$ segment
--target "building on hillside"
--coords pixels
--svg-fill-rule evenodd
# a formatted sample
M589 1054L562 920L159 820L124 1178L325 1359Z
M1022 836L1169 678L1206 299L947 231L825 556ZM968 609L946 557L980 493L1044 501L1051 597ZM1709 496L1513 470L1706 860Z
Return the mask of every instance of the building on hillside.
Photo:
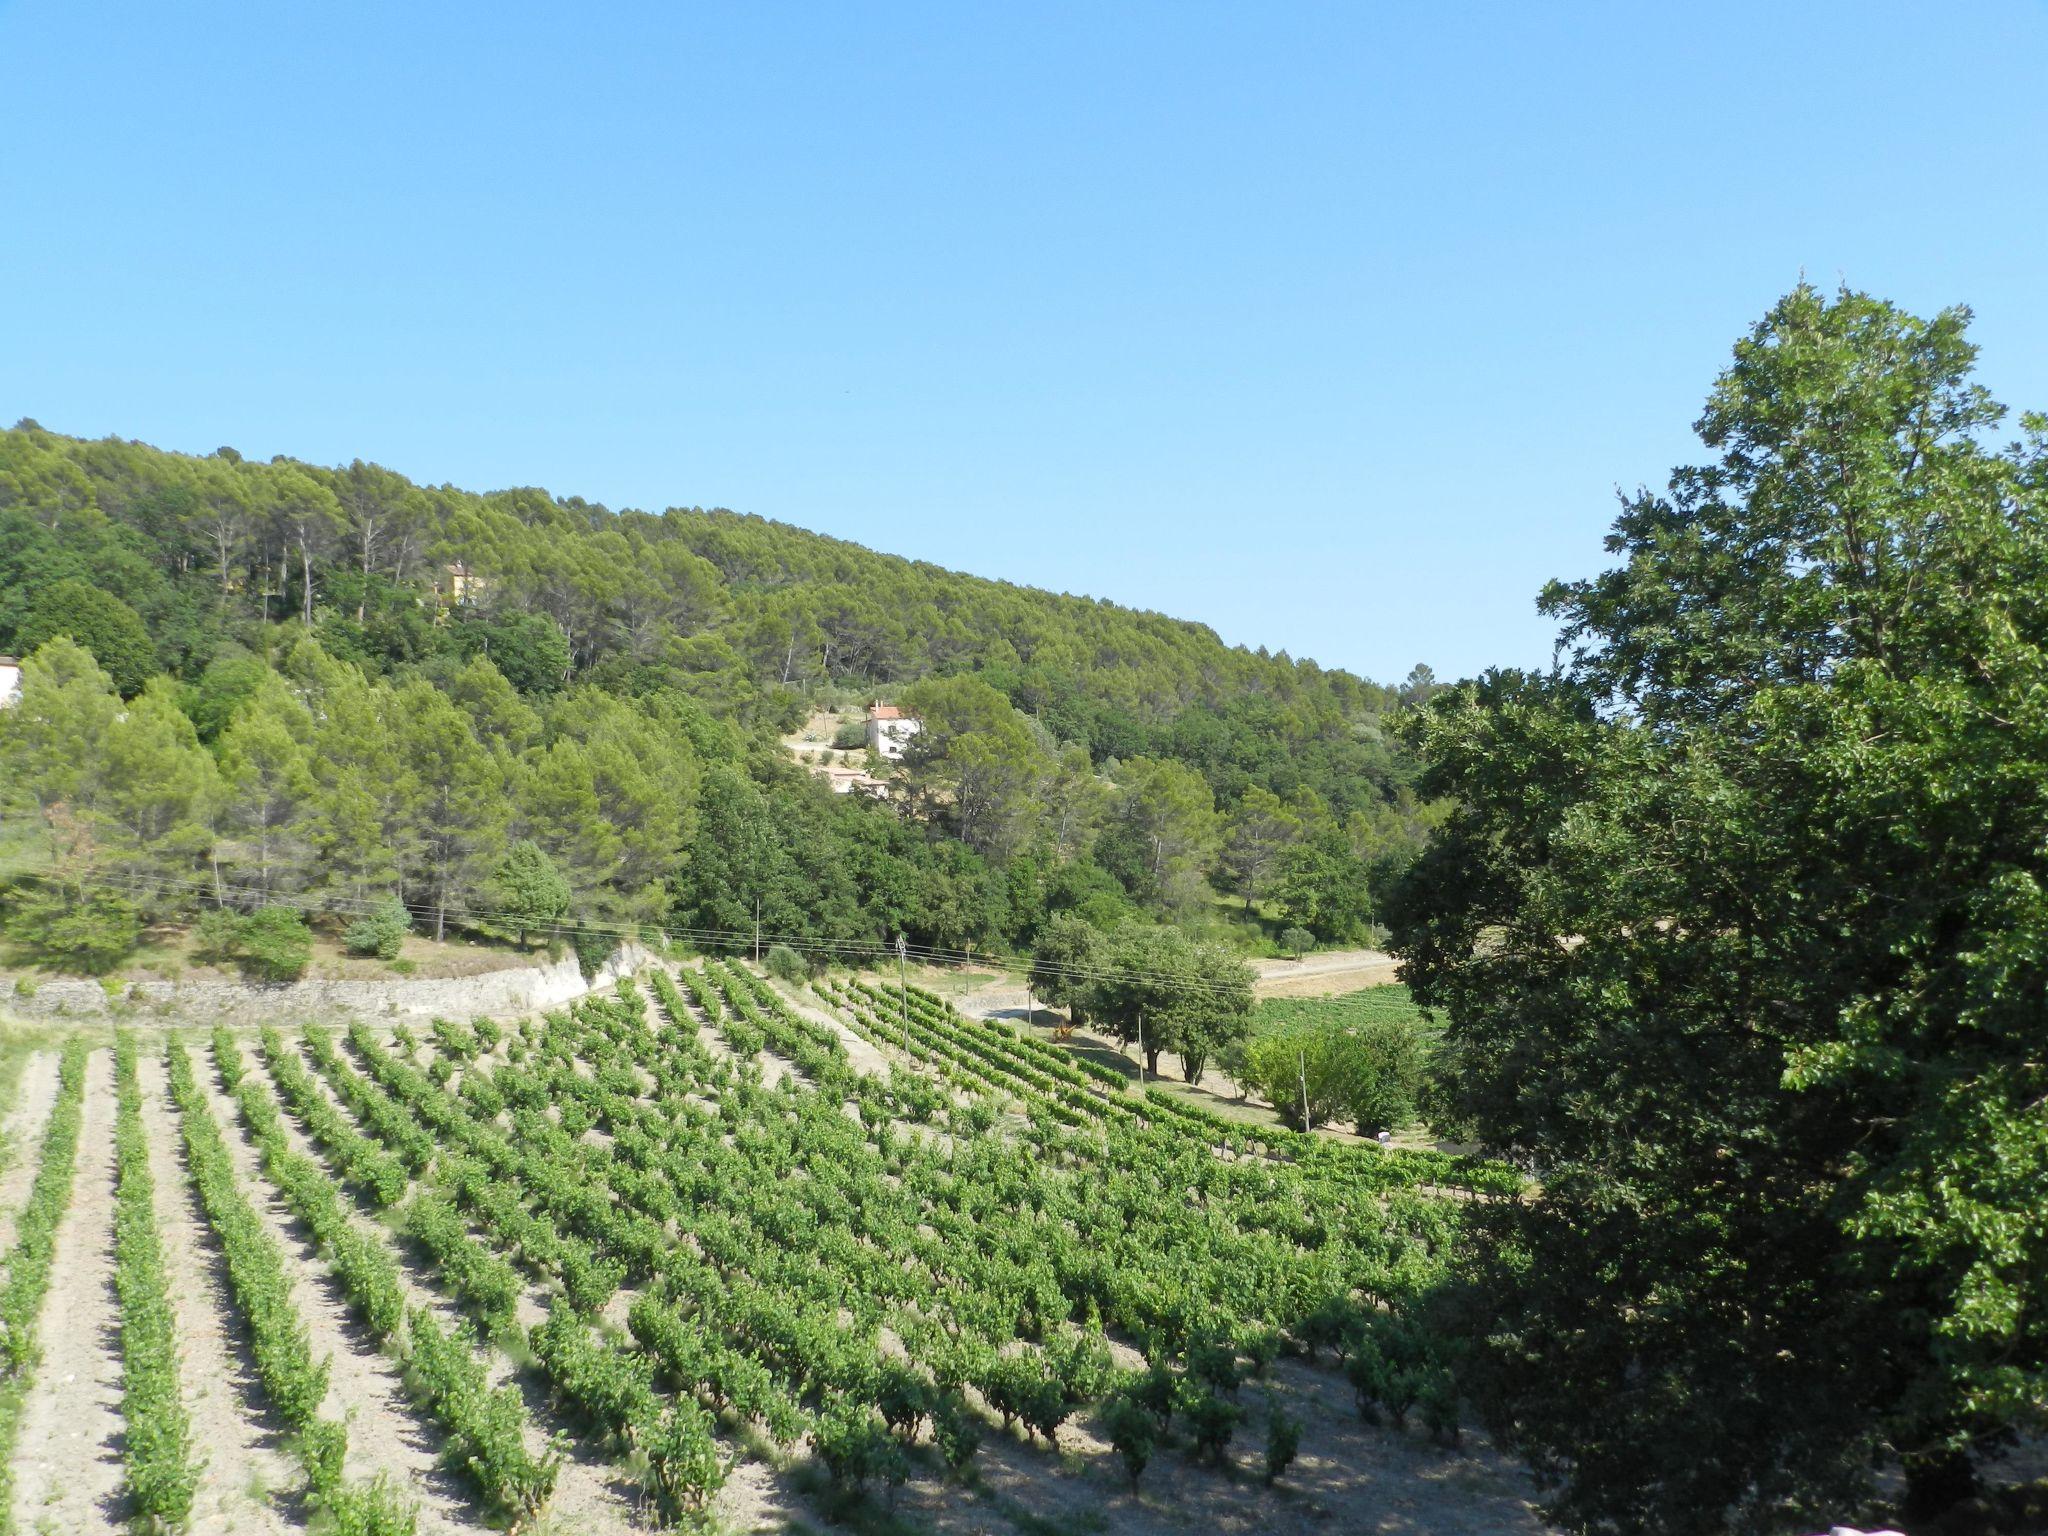
M0 655L0 708L8 707L15 702L21 692L21 665L16 657Z
M442 577L434 582L433 590L437 600L443 604L464 607L476 600L489 584L487 580L473 571L464 561L444 565Z
M900 760L904 755L908 742L921 729L919 721L893 706L876 701L867 710L867 740L869 749L888 761Z

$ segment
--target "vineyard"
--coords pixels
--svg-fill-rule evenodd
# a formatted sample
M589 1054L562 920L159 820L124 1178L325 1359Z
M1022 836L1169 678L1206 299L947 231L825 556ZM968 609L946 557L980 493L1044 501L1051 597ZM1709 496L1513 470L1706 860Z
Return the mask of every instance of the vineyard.
M792 998L741 964L714 961L647 973L561 1012L516 1023L72 1034L30 1051L7 1125L13 1163L0 1178L0 1434L7 1441L0 1531L621 1531L665 1528L1052 1531L1265 1529L1538 1530L1521 1485L1465 1431L1448 1367L1409 1306L1432 1282L1463 1211L1517 1188L1501 1168L1229 1123L1004 1025L969 1021L933 994L842 974Z

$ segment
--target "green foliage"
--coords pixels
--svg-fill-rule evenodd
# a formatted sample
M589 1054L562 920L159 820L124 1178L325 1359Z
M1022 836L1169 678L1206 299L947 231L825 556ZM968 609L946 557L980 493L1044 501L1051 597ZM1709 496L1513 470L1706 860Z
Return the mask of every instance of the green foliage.
M39 1357L38 1326L51 1278L56 1229L69 1203L74 1179L88 1042L80 1035L67 1040L60 1062L57 1096L38 1151L35 1179L26 1204L17 1216L15 1245L8 1255L5 1280L0 1283L0 1529L11 1529L18 1442L22 1415Z
M522 945L531 930L551 928L567 914L573 894L568 883L545 852L529 838L511 845L495 872L490 898L500 919L515 929Z
M949 1470L957 1477L965 1473L979 1450L983 1436L981 1423L963 1397L955 1390L940 1393L932 1412L934 1440Z
M1170 1049L1181 1056L1186 1081L1198 1083L1210 1058L1246 1033L1253 1000L1251 971L1238 957L1216 945L1191 941L1177 929L1129 925L1097 941L1091 950L1101 968L1078 992L1087 1016L1100 1019L1121 1041L1141 1043L1150 1073L1157 1074L1159 1056Z
M293 1306L282 1251L239 1186L231 1156L195 1075L184 1042L173 1034L168 1047L169 1084L179 1118L192 1184L225 1258L230 1295L251 1342L258 1380L268 1401L293 1432L315 1506L329 1516L337 1528L380 1536L409 1536L416 1522L416 1508L383 1480L348 1485L343 1479L347 1432L344 1424L318 1416L327 1389L328 1363L314 1361L305 1325ZM240 1101L248 1114L255 1083L243 1080ZM223 1079L242 1079L223 1064ZM298 1188L318 1187L302 1180Z
M279 982L295 980L303 974L311 960L311 934L303 916L293 908L273 906L259 909L241 922L239 933L240 954L253 972L265 980Z
M23 655L31 654L56 637L68 638L90 652L123 697L133 697L159 668L155 647L140 616L121 599L82 580L67 578L49 585L35 597L16 634L14 644Z
M1564 625L1570 664L1551 677L1502 673L1435 697L1420 728L1426 792L1456 806L1398 902L1395 942L1419 999L1443 1020L1447 1095L1483 1141L1541 1174L1533 1198L1474 1208L1465 1285L1447 1298L1473 1348L1463 1381L1551 1490L1554 1516L1574 1529L1677 1533L1819 1524L1868 1495L1875 1466L1904 1472L1904 1524L1937 1514L2012 1434L2038 1431L2048 1363L2048 1250L2040 1001L2047 983L2047 751L2036 682L2048 661L2048 422L2031 417L2017 446L1989 446L2000 410L1974 381L1964 310L1921 320L1865 295L1799 287L1741 340L1698 425L1712 459L1626 501L1610 541L1617 567L1544 596Z
M1362 1136L1402 1127L1414 1120L1425 1087L1429 1034L1405 987L1376 987L1330 999L1261 1002L1236 1064L1238 1082L1300 1125L1305 1093L1310 1127L1336 1117L1348 1120Z
M51 967L93 976L114 969L130 954L143 929L137 906L112 890L97 888L80 893L54 886L19 886L9 895L5 931L8 939L30 957Z
M193 1459L189 1421L181 1400L177 1336L154 1214L154 1186L143 1125L133 1037L125 1032L117 1037L115 1050L117 1098L116 1140L115 1283L120 1302L125 1482L131 1508L143 1529L165 1533L182 1529L190 1515L200 1469Z
M1098 1427L1122 1462L1134 1493L1158 1443L1160 1427L1156 1416L1132 1396L1119 1392L1104 1404L1098 1420Z
M763 964L771 974L791 985L801 985L808 977L809 969L804 960L796 951L785 945L778 944L770 947L763 956Z
M389 961L397 959L412 925L412 915L401 900L395 897L386 897L377 903L371 912L348 926L344 935L344 945L349 953Z
M812 1430L812 1448L836 1485L859 1487L878 1481L893 1484L903 1482L908 1470L903 1453L866 1405L849 1400L826 1409Z
M1189 1437L1192 1451L1196 1459L1221 1466L1227 1461L1229 1444L1244 1416L1243 1407L1228 1398L1184 1380L1177 1405L1179 1415Z
M1281 947L1292 957L1299 959L1315 946L1315 936L1309 929L1291 924L1283 930L1280 936Z
M1338 898L1412 854L1429 816L1406 788L1411 769L1381 718L1398 696L1346 674L1225 646L1199 625L948 573L728 512L618 513L529 489L484 495L416 486L383 468L173 455L130 442L70 440L26 423L0 435L0 648L30 652L26 694L65 652L61 708L17 708L0 737L0 796L82 866L64 871L73 892L111 882L154 920L191 917L206 890L240 910L304 899L353 910L393 892L445 934L451 916L494 906L493 880L516 836L530 839L570 887L570 910L611 927L664 920L696 929L798 931L836 942L1027 947L1058 912L1109 926L1134 913L1206 913L1210 878L1256 899L1276 894L1288 850L1340 840L1352 859L1317 888L1319 933L1356 922ZM826 795L775 743L810 708L883 692L920 712L926 728L892 805Z
M1267 1401L1267 1436L1264 1461L1264 1482L1271 1487L1293 1462L1299 1449L1301 1422L1282 1409L1277 1399L1269 1394Z

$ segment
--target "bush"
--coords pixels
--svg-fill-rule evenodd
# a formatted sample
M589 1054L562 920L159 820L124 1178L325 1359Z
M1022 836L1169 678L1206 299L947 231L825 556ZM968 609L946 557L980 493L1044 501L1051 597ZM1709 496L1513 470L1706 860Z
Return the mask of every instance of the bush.
M1268 1396L1268 1429L1265 1453L1264 1476L1267 1486L1272 1486L1295 1458L1298 1450L1301 1430L1300 1422L1285 1412L1274 1398Z
M947 1391L939 1399L933 1411L933 1436L942 1457L955 1476L962 1474L973 1460L982 1442L982 1424L958 1391Z
M1428 1050L1418 1022L1408 1017L1364 1015L1355 1018L1333 1010L1256 1034L1245 1044L1240 1082L1304 1130L1336 1117L1353 1122L1362 1136L1413 1122L1426 1075ZM1305 1080L1309 1124L1302 1125L1302 1099Z
M97 975L115 968L133 949L141 936L142 924L136 907L109 891L94 890L73 901L66 892L49 886L17 891L6 924L6 936L46 964L83 974Z
M1131 1396L1120 1394L1107 1401L1101 1413L1099 1427L1123 1462L1134 1493L1155 1448L1160 1430L1155 1416Z
M844 751L865 749L867 745L867 729L864 721L848 721L839 725L832 739L832 747Z
M240 954L241 940L241 916L230 909L217 907L202 911L194 927L195 955L211 964L231 964Z
M581 973L586 981L592 980L619 947L619 941L615 936L578 929L571 936L572 946L577 957Z
M389 897L378 903L372 911L349 926L344 935L344 945L348 953L388 961L398 959L405 938L411 929L412 917L405 905L395 897Z
M1297 960L1314 947L1315 941L1314 935L1308 930L1299 926L1288 926L1280 936L1280 943L1284 951Z
M241 952L249 968L262 979L278 982L295 980L304 973L311 959L311 934L301 914L292 908L266 906L242 921L240 935Z
M800 985L808 978L808 968L802 957L794 949L778 943L768 950L763 961L765 969L772 975L790 985Z

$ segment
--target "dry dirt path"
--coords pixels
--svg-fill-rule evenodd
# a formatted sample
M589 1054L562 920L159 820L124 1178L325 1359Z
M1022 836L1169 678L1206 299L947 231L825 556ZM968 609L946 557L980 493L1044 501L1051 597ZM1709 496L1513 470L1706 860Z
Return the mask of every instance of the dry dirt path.
M5 1120L5 1148L8 1160L0 1176L0 1255L11 1250L16 1233L16 1218L27 1199L37 1173L40 1145L57 1095L60 1054L52 1049L33 1052L23 1067L14 1103Z
M113 1288L114 1138L115 1107L112 1050L99 1048L89 1055L85 1074L76 1172L71 1202L56 1231L51 1284L40 1323L41 1358L25 1404L15 1459L17 1481L15 1520L19 1531L72 1533L119 1529L123 1515L118 1302Z
M605 1536L637 1530L631 1510L639 1489L617 1464L575 1442L561 1466L554 1492L545 1512L549 1529ZM405 1243L355 1209L350 1192L341 1188L353 1225L387 1243L397 1263L398 1277L409 1308L426 1307L443 1327L452 1330L464 1324L460 1307L420 1278L418 1259ZM259 1049L244 1056L251 1074L267 1083L280 1105L286 1139L293 1149L333 1173L334 1169L292 1116ZM517 1381L528 1406L529 1422L525 1448L536 1457L546 1451L546 1431L562 1428L546 1410L545 1388L527 1373ZM530 1285L522 1293L518 1306L519 1327L529 1328L546 1317L547 1300ZM514 1364L502 1351L488 1351L487 1379L493 1389L515 1376ZM304 1062L331 1105L367 1135L310 1065Z
M1262 959L1251 962L1258 978L1254 990L1258 997L1307 997L1336 995L1398 981L1398 962L1391 956L1373 949L1315 952L1298 960Z
M298 1466L285 1449L287 1427L266 1405L245 1338L237 1326L223 1258L214 1243L180 1152L183 1142L161 1053L144 1049L138 1063L142 1115L155 1189L155 1212L178 1339L180 1376L196 1453L205 1459L193 1510L192 1529L274 1536L301 1528L270 1496L299 1482Z
M419 1500L419 1532L424 1536L476 1532L484 1522L458 1479L436 1464L442 1438L410 1408L392 1361L381 1353L367 1331L349 1315L343 1287L262 1174L257 1151L248 1138L235 1105L221 1087L210 1049L199 1051L194 1070L222 1133L242 1190L282 1249L295 1306L308 1327L313 1356L331 1360L327 1409L349 1421L347 1473L351 1479L388 1471Z

